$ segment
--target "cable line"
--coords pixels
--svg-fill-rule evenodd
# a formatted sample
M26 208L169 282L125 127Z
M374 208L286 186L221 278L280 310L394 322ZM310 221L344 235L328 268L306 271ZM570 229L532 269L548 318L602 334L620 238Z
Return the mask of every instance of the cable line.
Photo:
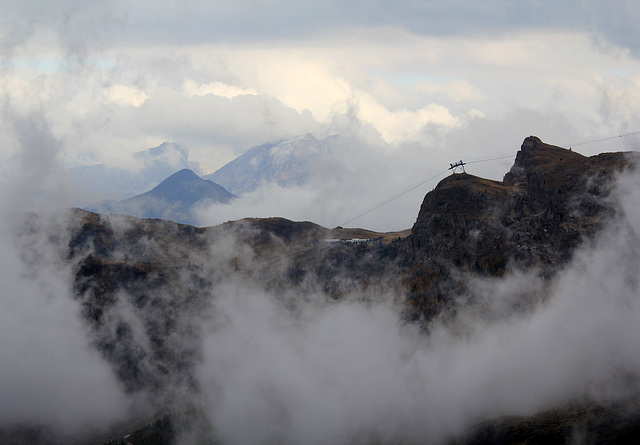
M372 212L413 190L454 168L454 163L451 167L435 174L404 190L380 203L372 208L341 224L340 226L344 226ZM464 163L461 161L455 165L456 166L462 166L467 164L471 164L494 161L514 157L513 153L509 154L490 156L478 158L474 158ZM617 136L588 141L570 145L568 146L569 148L577 146L601 142L640 134L640 131L625 134L621 134Z
M635 135L640 134L640 130L635 132L625 134L621 134L617 136L610 137L594 140L583 142L578 143L569 145L565 145L565 147L567 146L571 148L577 146L590 144L600 142L626 137Z
M450 169L446 169L439 172L406 189L399 193L389 198L367 211L339 225L344 226L372 212L409 192L430 181L447 172Z
M469 164L478 163L491 161L509 158L513 158L514 154L512 152L511 154L505 155L500 155L492 156L484 158L475 158L465 162L467 163L465 164Z
M344 226L368 214L389 203L411 191L432 180L445 173L451 169L448 168L437 173L402 191L378 204L378 205L339 225ZM507 155L500 155L481 158L475 158L468 162L465 163L467 164L485 162L508 158L515 156L512 154Z

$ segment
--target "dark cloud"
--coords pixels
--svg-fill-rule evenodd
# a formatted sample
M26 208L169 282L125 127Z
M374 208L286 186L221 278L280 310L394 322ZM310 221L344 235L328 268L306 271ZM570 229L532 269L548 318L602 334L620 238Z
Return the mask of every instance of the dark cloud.
M71 20L65 17L69 35L94 34L99 27L111 26L119 31L111 37L122 44L169 44L187 44L231 42L253 42L265 40L294 40L336 36L354 28L396 27L421 35L442 37L480 35L503 35L524 30L581 31L635 50L638 42L635 24L640 10L634 1L623 1L612 3L574 0L560 3L544 1L532 2L519 2L508 0L471 1L467 0L437 1L402 0L389 7L388 2L376 0L359 0L350 2L326 1L311 4L292 1L280 2L265 0L226 2L166 2L149 4L141 2L122 2L118 0L84 6Z
M369 29L392 27L409 31L418 35L440 37L471 36L507 36L521 31L584 32L592 36L597 44L613 43L637 53L640 49L636 23L640 15L640 7L632 0L609 2L574 0L560 3L547 1L521 2L510 0L490 0L481 2L466 0L444 1L399 0L390 8L388 2L377 0L358 0L346 3L332 0L310 3L292 1L250 0L231 2L168 1L151 3L116 0L101 2L86 2L67 0L50 3L47 8L41 8L39 2L29 1L4 6L5 16L2 38L5 49L14 47L34 33L49 29L56 33L60 44L72 55L82 57L92 49L103 49L110 46L165 45L183 45L232 42L294 41L335 38Z

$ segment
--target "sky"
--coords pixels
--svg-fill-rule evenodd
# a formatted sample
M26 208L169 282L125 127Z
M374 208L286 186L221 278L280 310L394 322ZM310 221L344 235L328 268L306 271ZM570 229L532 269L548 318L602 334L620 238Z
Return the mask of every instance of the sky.
M309 190L287 191L268 202L271 213L256 210L257 216L288 216L336 226L459 160L514 154L524 138L532 134L550 143L565 146L640 131L636 105L640 99L640 33L637 29L640 7L633 1L459 1L331 1L302 2L290 1L82 1L60 0L47 3L0 1L0 104L4 118L0 126L4 173L24 148L16 122L33 121L55 141L54 161L64 167L88 164L130 165L132 153L170 141L181 144L207 171L214 171L255 145L311 133L319 138L338 133L358 140L358 155L345 158L358 165L358 194L344 199L351 213L336 204L322 214L294 212L277 204L307 197ZM358 222L363 226L384 230L408 228L415 218L423 195L436 184L428 184L398 208L387 213L404 216L394 223L379 214ZM583 154L634 149L640 144L636 136L579 146ZM512 163L512 159L476 164L471 173L500 180ZM227 215L222 214L205 222L222 223ZM264 196L251 201L268 203Z

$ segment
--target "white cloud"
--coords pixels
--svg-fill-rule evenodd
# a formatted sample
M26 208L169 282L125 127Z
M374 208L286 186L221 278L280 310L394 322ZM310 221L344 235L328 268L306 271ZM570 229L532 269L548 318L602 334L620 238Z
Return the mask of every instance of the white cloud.
M420 83L416 85L416 89L430 95L445 95L452 99L454 102L469 101L485 101L487 98L481 91L470 84L468 80L462 80L460 81L455 81L438 84L428 83Z
M52 433L81 434L90 429L100 429L123 416L127 401L110 369L91 345L91 338L80 318L78 302L73 295L74 266L64 260L68 243L67 219L64 212L76 191L72 190L59 162L62 143L54 137L43 113L32 112L25 115L5 105L2 110L3 124L10 126L16 148L10 170L0 179L0 285L4 291L0 294L0 360L3 364L0 370L0 401L0 424L4 427L8 425L27 424L54 428ZM28 215L27 210L38 211Z
M185 93L191 96L203 96L209 94L225 97L230 99L242 95L255 95L258 93L253 89L243 89L239 87L223 83L218 81L207 84L198 84L194 81L190 79L186 79L183 85L183 89Z
M24 111L42 110L54 135L64 142L62 152L70 163L126 159L128 153L152 147L166 140L179 142L190 150L193 159L214 170L254 145L311 132L320 138L338 130L375 140L381 138L397 151L409 144L422 145L421 156L429 156L437 165L445 157L444 150L468 152L472 158L486 154L477 142L470 148L443 143L443 137L466 138L473 123L483 119L495 132L483 135L487 144L502 136L496 122L514 125L512 117L529 111L538 115L553 114L571 125L572 134L585 134L577 140L636 130L640 121L633 112L640 66L632 51L613 45L594 45L594 36L583 28L559 28L512 27L508 32L468 32L426 33L402 25L411 17L400 14L394 21L371 26L361 22L308 34L262 39L209 39L190 46L188 36L174 44L143 37L146 32L167 32L149 24L134 35L120 34L111 41L101 40L101 46L80 45L82 58L65 46L73 33L58 41L55 27L47 27L20 41L21 54L30 60L53 60L54 70L38 69L39 64L26 66L15 58L0 71L3 100ZM183 6L170 3L156 11L156 18L171 23L197 13L205 16L213 11L194 4ZM535 125L525 121L516 124L522 131L510 146L513 150L526 135L537 133L551 143L554 138L541 132L555 125L537 120ZM145 5L133 5L129 21L144 16ZM82 12L95 24L100 15L87 6ZM107 35L109 26L119 27L115 14L99 35ZM234 18L245 6L224 10ZM42 21L63 20L59 11ZM265 12L274 9L266 4L257 8ZM284 26L292 33L302 31ZM420 7L412 13L424 14ZM391 16L378 10L382 18ZM76 31L82 27L78 18Z
M365 122L370 124L380 133L384 140L390 143L399 143L417 139L423 128L428 125L442 126L448 129L460 125L459 119L453 116L449 110L444 106L432 103L414 111L404 109L390 110L381 105L367 93L362 92L356 95L355 101L358 105L357 112L359 118Z
M148 95L141 89L135 86L128 86L119 84L111 87L105 91L104 95L106 103L111 103L119 105L138 107L142 105L148 99Z

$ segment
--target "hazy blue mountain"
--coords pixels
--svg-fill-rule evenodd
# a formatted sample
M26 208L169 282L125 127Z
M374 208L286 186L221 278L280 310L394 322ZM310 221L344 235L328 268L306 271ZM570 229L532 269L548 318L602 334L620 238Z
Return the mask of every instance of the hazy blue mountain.
M340 140L340 136L331 136L319 141L311 133L288 140L283 140L254 147L213 173L204 177L222 185L232 192L238 194L247 193L255 190L264 183L275 182L281 186L303 185L315 172L318 161L331 156L331 150Z
M160 145L134 154L131 168L118 167L101 164L74 167L69 170L72 178L78 187L92 192L101 199L123 199L139 194L152 188L176 171L187 168L198 171L200 168L199 164L188 160L188 150L172 142L165 142Z
M193 215L194 205L205 205L209 203L230 203L236 196L228 191L223 187L211 181L202 179L191 170L183 169L170 176L148 192L120 201L104 201L92 210L102 213L117 213L146 218L160 218L193 225L197 223Z

